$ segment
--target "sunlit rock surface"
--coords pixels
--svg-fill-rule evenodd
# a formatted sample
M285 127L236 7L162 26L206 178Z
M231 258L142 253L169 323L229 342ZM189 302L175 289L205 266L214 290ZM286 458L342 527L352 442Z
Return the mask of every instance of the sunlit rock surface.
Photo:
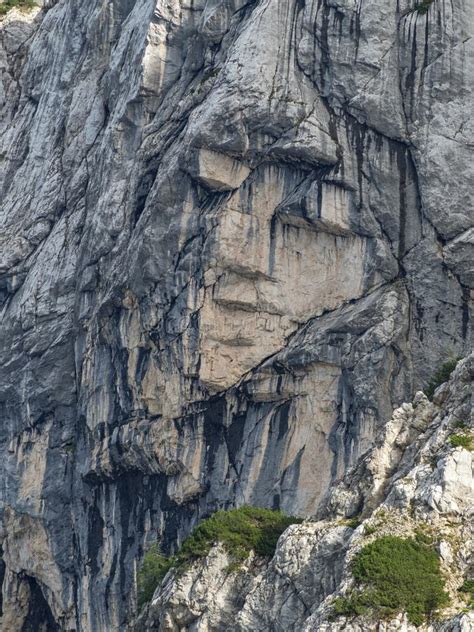
M367 632L372 629L381 632L470 632L474 627L474 612L467 607L459 588L472 574L474 543L474 451L451 445L450 438L463 421L463 432L474 440L473 398L474 356L459 364L449 384L445 384L433 404L419 391L411 404L405 403L394 411L392 418L376 437L374 447L331 489L320 510L320 520L290 526L280 538L275 555L271 561L251 555L238 569L228 570L232 560L222 545L215 546L207 557L178 572L171 570L131 628L134 632L191 630L195 632L253 631L318 632ZM430 534L440 555L441 567L451 602L433 621L417 627L409 622L405 612L389 620L377 621L371 616L335 617L332 606L336 597L347 594L352 589L351 561L357 551L370 542L384 535L411 537L420 532ZM346 518L356 516L353 523Z
M328 489L373 445L376 434L391 418L393 409L412 398L447 358L466 355L471 345L473 215L472 96L472 1L434 0L426 12L415 10L414 0L393 3L347 0L47 0L31 12L16 7L0 20L0 311L0 478L1 538L4 542L3 622L8 630L37 629L94 632L122 630L135 611L135 573L147 543L158 540L166 551L180 542L200 518L219 508L249 503L307 516L316 514Z

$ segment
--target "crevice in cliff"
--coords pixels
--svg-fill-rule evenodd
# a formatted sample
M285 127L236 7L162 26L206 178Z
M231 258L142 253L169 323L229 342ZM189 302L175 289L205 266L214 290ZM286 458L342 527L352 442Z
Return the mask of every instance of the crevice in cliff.
M28 606L28 610L21 628L21 632L61 632L60 628L54 618L48 603L45 598L42 590L38 582L32 577L27 575L23 575L20 580L27 584L29 593Z

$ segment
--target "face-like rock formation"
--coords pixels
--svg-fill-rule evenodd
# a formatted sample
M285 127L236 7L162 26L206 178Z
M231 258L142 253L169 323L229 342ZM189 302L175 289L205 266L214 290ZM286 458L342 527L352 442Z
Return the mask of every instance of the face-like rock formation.
M122 629L134 605L135 570L147 542L157 540L166 548L180 541L198 519L216 508L248 503L311 516L329 486L372 444L376 429L388 421L394 406L409 398L447 358L464 354L470 345L473 222L472 213L472 6L436 0L417 10L414 0L383 3L372 0L50 0L31 12L13 8L0 23L1 105L0 368L1 535L4 553L3 616L12 630L35 624L86 632Z

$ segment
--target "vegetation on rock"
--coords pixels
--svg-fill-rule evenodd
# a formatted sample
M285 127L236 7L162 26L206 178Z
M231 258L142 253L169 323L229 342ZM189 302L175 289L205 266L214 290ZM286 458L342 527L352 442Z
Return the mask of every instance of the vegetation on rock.
M444 582L440 569L439 558L434 549L411 538L405 539L393 536L384 536L367 545L358 552L354 560L352 571L358 587L346 597L338 598L334 604L334 614L347 616L372 614L380 618L388 618L405 611L413 625L419 625L429 616L448 603L448 596L444 589Z
M442 384L448 381L458 362L459 358L446 361L441 367L434 375L430 381L424 392L431 401L437 388Z
M466 434L455 434L450 437L450 443L453 448L460 447L472 451L474 448L474 442L472 437Z
M415 7L414 11L418 12L419 14L423 14L427 13L431 5L433 4L434 0L422 0L422 2L418 3Z
M364 528L364 534L367 536L369 536L373 534L377 531L377 527L372 525L365 525Z
M359 517L353 517L351 518L345 519L341 521L341 524L347 526L352 529L357 529L362 523Z
M459 592L463 593L467 599L468 605L468 609L474 609L474 579L466 579L459 589Z
M240 562L246 559L252 550L259 556L270 557L274 554L279 537L291 524L303 522L299 518L288 516L279 511L246 506L241 508L217 512L202 522L184 542L177 554L171 557L162 556L156 545L150 548L144 557L143 563L138 575L138 602L140 607L152 598L154 591L171 568L183 569L190 563L207 555L214 544L222 543L235 562Z
M139 607L150 601L156 588L161 582L174 563L174 559L163 556L158 549L157 545L153 545L145 554L141 568L138 574L137 583L137 594Z
M20 8L31 9L38 5L33 0L6 0L0 4L0 16L5 14L13 8L16 7Z

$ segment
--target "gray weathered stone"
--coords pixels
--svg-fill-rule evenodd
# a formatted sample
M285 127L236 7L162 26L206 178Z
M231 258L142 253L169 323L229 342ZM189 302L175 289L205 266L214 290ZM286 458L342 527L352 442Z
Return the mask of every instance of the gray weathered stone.
M471 346L472 274L472 23L472 1L434 0L425 14L410 0L392 3L348 0L47 0L31 12L16 8L0 19L0 313L0 522L6 562L3 610L8 629L43 625L84 632L121 631L135 611L135 571L149 542L157 541L167 550L176 546L200 519L218 508L248 503L274 507L305 516L316 515L328 490L370 448L396 408L415 394L448 358L466 355ZM433 493L425 502L459 508L460 498ZM441 487L466 466L451 456ZM398 504L409 494L402 485L397 492Z
M448 438L459 431L459 419L466 419L467 423L463 431L474 439L474 420L472 416L472 384L474 361L473 357L459 364L446 390L443 402L432 404L419 392L412 404L404 404L396 410L385 428L377 436L375 445L331 491L321 512L325 519L291 526L281 536L273 559L269 561L252 556L237 570L227 570L231 559L222 545L216 545L205 559L196 561L181 573L170 572L132 627L134 631L174 632L183 629L195 632L223 632L229 628L237 632L259 631L314 632L364 632L371 630L398 632L468 632L474 628L474 613L468 611L458 588L472 571L474 543L474 453L465 448L453 448ZM352 588L351 559L362 546L383 535L413 536L423 530L431 535L438 547L443 575L451 602L435 621L416 627L403 612L389 621L375 621L368 616L334 617L332 606L335 598L348 592ZM357 527L342 518L359 513L360 523Z

